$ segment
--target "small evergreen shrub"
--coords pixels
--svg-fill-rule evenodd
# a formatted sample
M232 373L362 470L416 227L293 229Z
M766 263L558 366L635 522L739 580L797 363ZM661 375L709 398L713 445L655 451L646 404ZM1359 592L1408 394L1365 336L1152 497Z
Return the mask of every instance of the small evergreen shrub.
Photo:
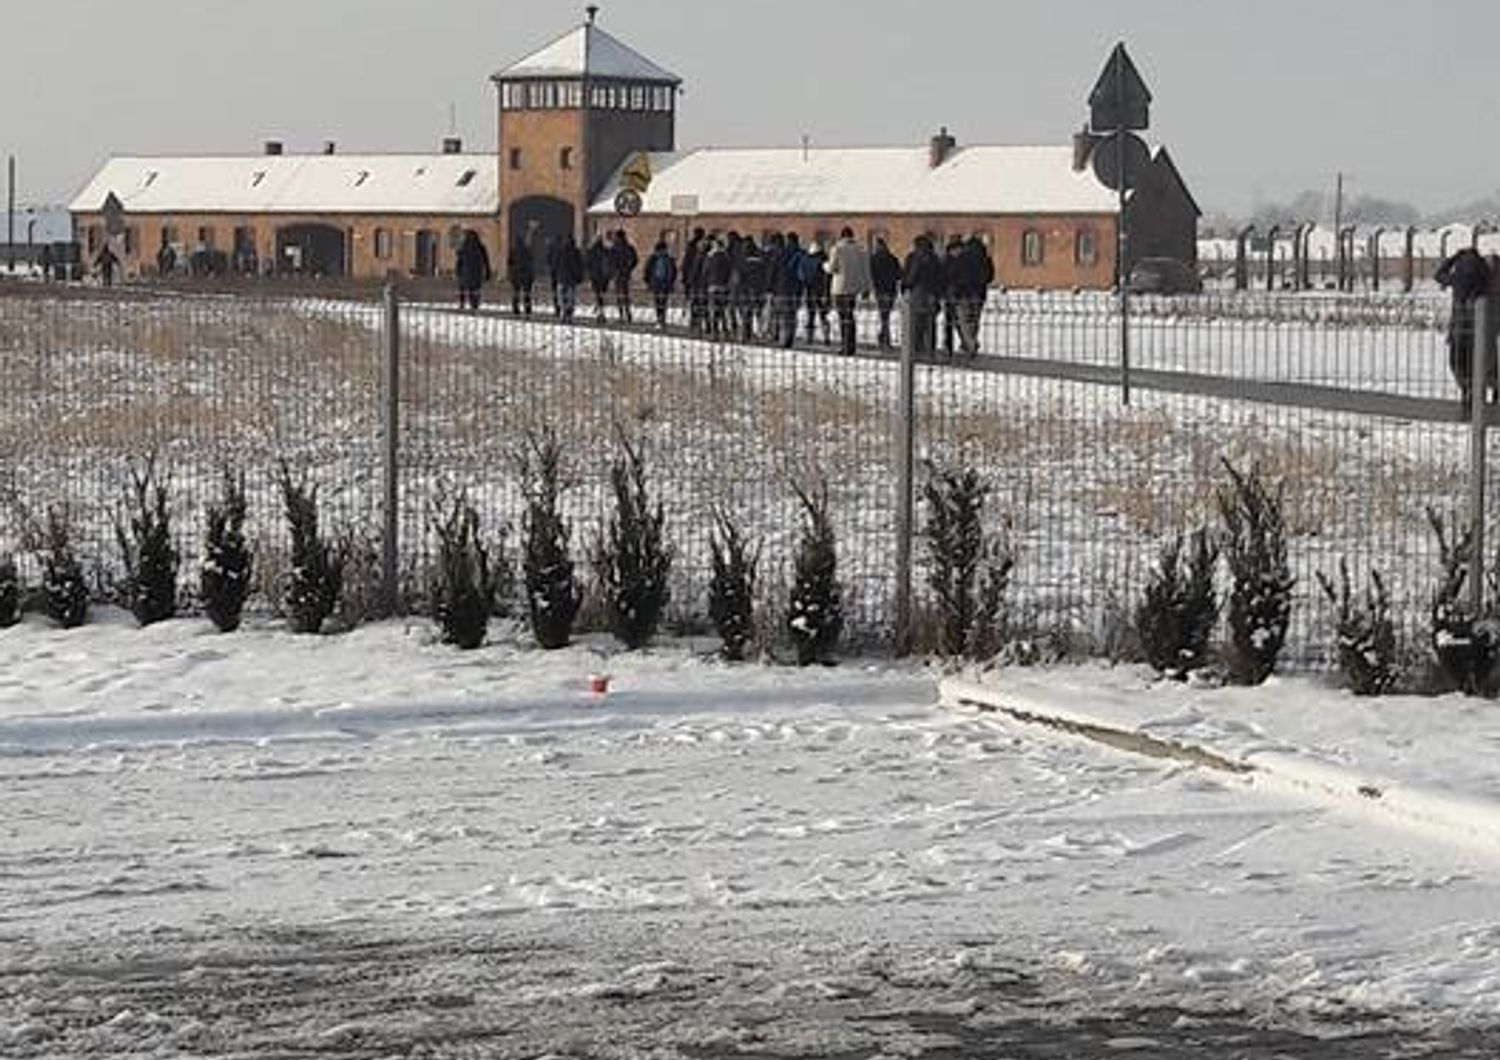
M478 512L465 494L461 493L450 501L440 501L440 515L433 528L439 542L436 584L432 588L434 616L441 630L443 642L465 650L477 650L484 642L494 605L495 583L489 554L482 541Z
M739 526L728 512L718 507L714 511L714 529L710 539L712 574L709 589L709 616L723 644L722 654L728 661L743 661L746 656L746 648L755 640L755 620L754 597L761 546L751 547Z
M72 546L72 528L66 512L58 508L48 508L43 543L46 556L43 566L43 597L46 614L65 629L81 626L87 620L89 608L89 594L82 567Z
M157 479L154 457L138 470L132 466L126 493L126 520L116 520L115 530L126 575L122 588L125 602L141 626L145 627L174 617L177 609L177 575L179 558L171 539L169 492L166 484Z
M16 624L20 618L22 592L19 571L12 556L0 554L0 628L7 628Z
M829 518L826 483L814 494L794 483L793 487L804 511L805 521L795 560L794 579L786 622L800 667L818 662L830 662L843 629L842 589L837 577L836 537Z
M348 526L338 537L335 548L342 565L341 587L332 617L334 628L347 631L385 614L383 571L380 546L373 536Z
M1320 571L1316 576L1325 595L1338 610L1337 644L1340 669L1353 693L1358 696L1379 696L1390 692L1395 686L1399 671L1397 637L1391 616L1388 592L1378 572L1372 569L1363 598L1357 598L1352 589L1347 560L1340 559L1340 582L1337 588L1329 578Z
M321 633L325 622L338 605L343 579L343 558L338 548L321 536L317 500L317 487L308 485L305 475L294 477L286 461L281 461L278 480L292 541L291 564L283 597L283 605L293 632L301 634Z
M922 491L929 513L924 535L928 545L930 564L928 583L938 603L938 652L951 657L966 654L979 659L994 654L1002 637L1002 607L1015 561L1012 552L1001 539L987 537L983 524L983 511L989 490L975 470L932 470Z
M1259 685L1272 673L1287 636L1295 580L1288 566L1286 536L1280 486L1273 494L1256 468L1243 474L1226 460L1224 464L1231 483L1218 491L1218 507L1226 529L1223 546L1231 578L1227 612L1229 635L1225 660L1230 681L1239 685Z
M525 501L523 575L531 628L540 646L550 651L568 645L582 599L570 553L571 526L558 509L563 484L561 472L561 447L553 432L528 433L526 448L517 456Z
M1214 580L1220 549L1209 528L1201 527L1192 534L1188 543L1180 533L1162 547L1158 562L1135 614L1135 625L1144 658L1155 670L1175 680L1186 680L1189 674L1205 665L1219 609ZM1185 562L1183 552L1185 543L1190 545Z
M226 467L223 472L222 492L219 500L208 507L206 515L206 536L204 556L200 570L200 594L206 613L219 631L227 633L239 629L244 605L250 590L255 558L244 534L247 506L244 475L235 473Z
M1441 672L1451 685L1468 695L1488 694L1493 687L1493 676L1500 653L1500 622L1490 613L1474 614L1464 595L1473 550L1473 532L1451 537L1441 516L1429 507L1427 515L1438 541L1443 577L1432 604L1430 633L1433 655Z
M640 453L621 432L618 440L623 453L611 466L611 481L616 507L606 530L595 543L593 561L615 636L631 651L648 645L658 627L669 596L668 577L672 562L671 548L664 542L665 516L661 502L652 506L647 486L644 463Z

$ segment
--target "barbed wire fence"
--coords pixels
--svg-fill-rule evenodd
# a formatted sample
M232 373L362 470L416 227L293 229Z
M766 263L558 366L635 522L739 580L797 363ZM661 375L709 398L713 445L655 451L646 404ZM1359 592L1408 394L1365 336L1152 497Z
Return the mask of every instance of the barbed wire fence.
M878 348L876 313L860 308L858 356L837 353L837 325L801 311L795 348L765 342L768 312L731 338L690 334L686 306L671 304L664 328L639 304L632 325L595 321L592 305L566 325L544 304L529 318L488 309L471 315L439 303L257 295L45 290L0 293L0 512L0 553L15 552L35 574L36 548L27 526L50 507L66 508L102 591L120 573L113 538L129 464L154 454L171 479L176 531L189 586L201 548L203 516L227 465L246 471L261 605L274 606L288 546L272 472L283 459L318 485L325 518L363 558L356 577L379 582L387 489L385 351L399 349L393 514L400 598L421 609L436 549L431 525L441 496L467 490L495 540L505 533L514 560L522 508L516 454L529 431L553 430L564 447L574 550L581 567L609 515L608 471L621 432L643 447L652 486L666 505L674 550L672 625L683 632L703 627L713 508L731 511L763 545L762 606L770 624L783 604L801 521L791 483L828 483L853 640L890 644L899 585L902 371L898 351ZM1211 519L1225 460L1258 468L1284 488L1298 592L1291 644L1294 659L1313 666L1329 655L1332 621L1314 579L1346 558L1357 575L1379 569L1408 637L1421 637L1439 570L1426 509L1463 523L1470 491L1471 433L1447 368L1446 309L1438 299L1261 293L1133 300L1131 404L1120 403L1118 305L1108 294L1007 292L989 299L974 356L940 346L912 367L915 463L974 466L994 487L992 518L1007 525L1019 552L1012 604L1023 625L1101 651L1117 642L1164 539ZM919 511L911 547L917 614L928 608Z

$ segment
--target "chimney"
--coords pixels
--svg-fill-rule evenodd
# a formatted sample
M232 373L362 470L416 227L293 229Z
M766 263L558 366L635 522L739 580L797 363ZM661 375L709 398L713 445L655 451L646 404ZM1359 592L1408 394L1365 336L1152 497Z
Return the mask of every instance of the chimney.
M596 3L586 6L587 20L588 24L592 26L595 22L599 11L599 7Z
M1082 172L1088 165L1095 146L1095 137L1085 128L1074 134L1073 139L1073 157L1072 168L1075 173Z
M957 141L949 132L945 125L937 135L932 138L930 144L930 168L936 169L944 163L957 146Z
M267 140L264 144L264 154L267 156L279 156L283 154L283 145L281 141L275 140Z
M462 140L457 137L445 137L442 142L442 153L445 155L458 155L462 153Z
M327 156L335 155L337 146L335 141L330 140L324 142L323 149L323 154Z

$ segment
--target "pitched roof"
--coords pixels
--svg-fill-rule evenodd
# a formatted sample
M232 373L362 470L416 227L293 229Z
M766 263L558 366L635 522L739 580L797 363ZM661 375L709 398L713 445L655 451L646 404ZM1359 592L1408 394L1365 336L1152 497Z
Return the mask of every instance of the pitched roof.
M69 205L72 212L98 212L109 194L117 195L127 213L366 213L492 215L499 211L498 158L493 154L440 154L432 155L300 155L213 157L120 157L109 160Z
M706 149L684 153L651 154L652 182L642 201L644 213L670 214L674 197L696 196L702 214L769 214L857 215L868 214L1117 214L1117 197L1088 170L1074 172L1071 147L978 146L956 149L941 166L931 168L928 148L749 149ZM591 214L612 214L621 183L617 172L590 210Z
M546 46L493 75L494 80L586 77L680 84L681 78L654 63L590 22L579 26Z

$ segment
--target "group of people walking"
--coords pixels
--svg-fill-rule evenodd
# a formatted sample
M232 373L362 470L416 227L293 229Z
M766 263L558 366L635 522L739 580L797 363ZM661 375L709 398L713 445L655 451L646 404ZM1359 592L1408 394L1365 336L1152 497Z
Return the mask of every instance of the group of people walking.
M770 232L758 243L750 236L694 230L679 261L663 238L643 261L623 230L599 236L584 250L570 234L549 242L539 255L532 240L519 236L511 246L506 263L513 313L532 315L539 268L545 269L555 315L567 323L575 318L582 285L592 288L594 318L603 321L611 298L620 323L633 323L631 295L638 276L651 297L657 326L667 328L673 296L680 293L686 304L688 329L695 335L724 340L773 342L790 348L801 331L808 343L832 344L832 318L837 320L841 352L851 356L857 349L857 309L862 300L873 298L878 320L877 346L893 348L891 320L899 294L906 293L916 353L978 354L980 326L988 291L996 276L993 261L982 238L953 236L940 254L930 235L919 236L903 262L880 237L868 251L846 226L827 248L816 239L804 247L796 232ZM470 231L460 247L457 264L461 305L477 309L480 286L490 278L490 265L481 241Z

